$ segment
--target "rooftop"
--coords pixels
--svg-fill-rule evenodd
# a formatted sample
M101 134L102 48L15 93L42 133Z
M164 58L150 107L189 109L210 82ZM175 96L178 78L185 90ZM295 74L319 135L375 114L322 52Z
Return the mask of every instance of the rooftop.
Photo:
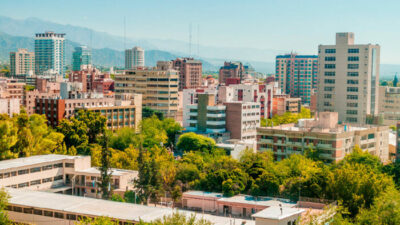
M244 195L235 195L237 196L229 197L224 197L217 200L218 201L228 202L233 203L238 203L256 205L266 206L268 207L275 206L279 206L280 204L285 207L292 207L296 205L296 203L289 201L291 200L266 197L260 197L256 198L252 196Z
M44 192L40 192L22 189L7 189L11 197L8 203L17 205L38 208L50 209L64 212L74 214L94 216L103 216L130 221L139 221L140 219L146 222L149 222L167 215L171 215L174 211L170 208L160 208L135 204L110 201L98 199L59 194ZM216 225L228 225L232 224L233 220L232 218L216 216L206 214L202 215L196 214L192 212L183 210L178 211L188 216L195 214L197 218L203 218L211 222ZM241 224L244 220L247 225L255 225L255 221L247 220L235 219L236 223Z
M292 208L282 207L282 213L281 211L281 207L277 206L272 206L268 208L258 212L257 213L252 215L252 217L259 218L264 218L269 219L280 220L294 215L298 215L305 211L305 210L298 208Z
M50 154L48 155L40 155L21 158L0 161L0 170L13 168L25 166L39 164L41 163L52 162L67 159L73 159L87 157L89 156L74 156L62 155Z
M112 168L111 171L111 175L119 176L127 174L136 174L139 172L132 170L127 170ZM95 167L93 167L83 170L76 171L82 173L99 174L101 173L99 169Z
M222 193L211 192L199 191L189 191L182 193L185 195L189 195L203 197L210 197L219 198L223 197Z

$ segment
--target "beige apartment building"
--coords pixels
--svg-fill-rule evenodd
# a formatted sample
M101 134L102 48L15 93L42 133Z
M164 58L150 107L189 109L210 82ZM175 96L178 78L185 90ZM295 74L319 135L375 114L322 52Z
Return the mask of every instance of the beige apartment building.
M45 190L49 192L70 194L74 195L92 197L100 197L98 190L98 183L100 176L100 172L96 167L91 167L91 156L85 156L49 155L39 155L30 157L7 160L0 161L0 187L35 190ZM115 193L123 194L127 190L133 190L132 180L137 177L137 171L116 169L112 169L112 181L110 185Z
M399 120L400 122L400 87L396 87L380 86L379 89L379 113L382 117L383 119L383 123L386 125L396 125Z
M169 64L165 65L158 64L156 68L140 68L131 70L127 70L122 74L115 74L115 91L116 99L121 99L124 94L128 93L135 94L133 93L142 94L142 99L143 107L146 107L163 112L166 117L175 118L178 110L178 95L179 75L177 71L172 69L172 62L165 62Z
M10 52L10 75L13 77L18 77L32 75L34 74L35 66L35 56L34 52L30 52L29 53L27 49L18 49L18 51L14 52Z
M380 46L369 44L354 44L354 33L336 33L336 45L319 45L319 64L317 100L317 111L324 112L322 111L339 112L339 121L344 122L363 124L366 120L367 115L378 115L378 98L380 55Z
M263 127L257 128L257 149L260 151L272 151L274 155L275 160L281 160L286 158L293 154L303 154L306 149L312 146L319 150L319 154L320 158L328 162L338 161L344 158L345 155L352 152L353 148L357 145L370 153L379 157L382 162L387 162L389 158L388 142L389 136L389 126L354 126L350 124L338 124L338 112L319 112L316 119L307 119L299 120L298 124L288 124L272 127Z

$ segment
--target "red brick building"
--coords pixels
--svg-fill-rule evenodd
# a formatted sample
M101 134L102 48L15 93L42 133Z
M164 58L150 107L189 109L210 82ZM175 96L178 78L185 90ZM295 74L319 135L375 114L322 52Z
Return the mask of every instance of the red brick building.
M191 88L189 89L196 88L202 86L202 62L199 60L195 60L192 58L178 58L174 60L173 61L173 67L177 70L179 71L179 89L180 91L184 89L185 88Z
M240 62L226 62L225 61L224 66L221 67L219 71L219 83L222 84L226 84L227 80L227 78L240 78L240 80L242 80L245 74L243 64Z

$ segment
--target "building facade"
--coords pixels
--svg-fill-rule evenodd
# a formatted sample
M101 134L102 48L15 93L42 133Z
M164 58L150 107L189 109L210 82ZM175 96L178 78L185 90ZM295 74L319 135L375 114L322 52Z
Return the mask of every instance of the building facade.
M34 75L35 67L35 56L34 52L30 52L29 53L27 49L18 49L18 51L14 52L10 52L10 76L18 78L23 77L30 76Z
M179 70L179 89L180 91L186 88L191 89L200 87L202 84L202 63L200 60L196 60L192 58L178 58L174 60L173 61L173 66L178 72Z
M138 67L144 67L145 65L145 50L137 46L133 48L125 50L125 69L134 69Z
M326 111L335 111L339 113L339 121L344 122L364 124L368 115L376 116L378 113L379 81L380 49L380 45L364 44L354 44L354 33L336 33L336 45L319 45L319 67L318 80L317 103L317 110L321 112Z
M379 86L379 113L382 117L383 119L383 124L388 125L396 125L399 120L400 122L400 87Z
M24 91L25 83L22 83L15 79L1 78L0 81L0 98L7 99L18 99L20 104L23 104Z
M316 88L317 84L318 68L318 56L314 55L298 55L291 53L293 54L279 55L276 58L276 78L283 93L290 94L291 97L295 97L303 99L301 103L310 104L312 90Z
M0 114L6 114L10 116L11 118L13 115L14 114L19 114L20 112L20 100L18 99L0 99Z
M274 95L273 97L272 104L272 115L282 115L287 112L293 113L297 113L301 112L301 99L299 98L292 98L288 95L282 94L278 95Z
M274 155L274 160L282 160L288 157L292 154L303 154L305 150L311 147L318 150L320 158L328 162L338 161L344 158L346 154L351 153L357 144L361 149L379 157L382 162L387 162L389 158L388 141L389 127L385 126L364 126L360 127L347 124L343 125L338 124L338 112L319 112L317 119L310 119L300 120L298 124L288 124L272 127L261 127L257 129L258 151L272 151Z
M254 102L227 102L223 104L226 106L226 128L229 133L230 131L230 138L233 139L243 140L256 139L257 133L256 129L260 126L260 103Z
M87 67L90 65L92 65L92 59L91 50L86 46L78 46L80 47L75 47L75 49L72 56L72 70L75 71L80 71L83 67Z
M224 66L221 67L219 71L219 84L226 84L227 80L227 78L238 78L241 80L243 79L245 74L245 70L243 64L240 62L224 62Z
M43 33L37 33L35 39L35 75L42 75L46 71L50 70L54 70L57 74L64 75L65 73L65 37L64 39L65 34L59 34L52 32L47 32Z
M215 95L209 94L198 94L198 103L196 104L184 106L184 110L184 124L189 125L184 128L188 132L193 132L204 135L210 137L214 139L218 142L224 141L230 138L229 132L227 132L226 127L226 105L215 105ZM189 115L187 118L185 115Z
M135 93L142 94L143 98L143 107L147 107L162 112L166 117L175 118L178 110L178 93L179 75L177 71L159 66L156 68L143 68L131 70L127 70L122 74L115 74L115 93L116 99L121 99L123 94L133 94Z

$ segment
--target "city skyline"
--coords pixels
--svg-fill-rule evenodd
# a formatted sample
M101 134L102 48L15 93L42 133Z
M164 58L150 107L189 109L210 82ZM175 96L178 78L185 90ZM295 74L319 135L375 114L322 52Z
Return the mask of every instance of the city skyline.
M124 17L126 22L126 34L127 38L152 39L167 39L188 42L189 38L189 27L192 23L192 43L207 46L253 48L263 50L275 50L287 52L293 51L302 54L317 54L318 45L335 42L331 34L337 32L356 32L359 43L368 44L378 44L382 46L382 63L400 64L395 53L400 50L397 41L398 32L388 26L400 23L400 19L396 17L394 5L399 4L392 1L386 1L379 5L368 4L372 1L340 1L333 4L312 0L304 2L292 1L254 1L252 5L234 1L229 4L218 2L205 1L189 4L177 0L167 3L159 1L142 2L120 1L113 3L105 1L95 4L91 1L79 3L80 7L74 7L74 16L70 13L75 1L64 1L55 3L46 0L42 1L40 5L30 0L23 0L22 4L9 1L3 2L0 14L18 19L33 17L62 24L67 24L84 27L120 36L124 36ZM87 8L96 13L88 15ZM109 13L113 16L103 16ZM274 59L265 59L266 62Z

